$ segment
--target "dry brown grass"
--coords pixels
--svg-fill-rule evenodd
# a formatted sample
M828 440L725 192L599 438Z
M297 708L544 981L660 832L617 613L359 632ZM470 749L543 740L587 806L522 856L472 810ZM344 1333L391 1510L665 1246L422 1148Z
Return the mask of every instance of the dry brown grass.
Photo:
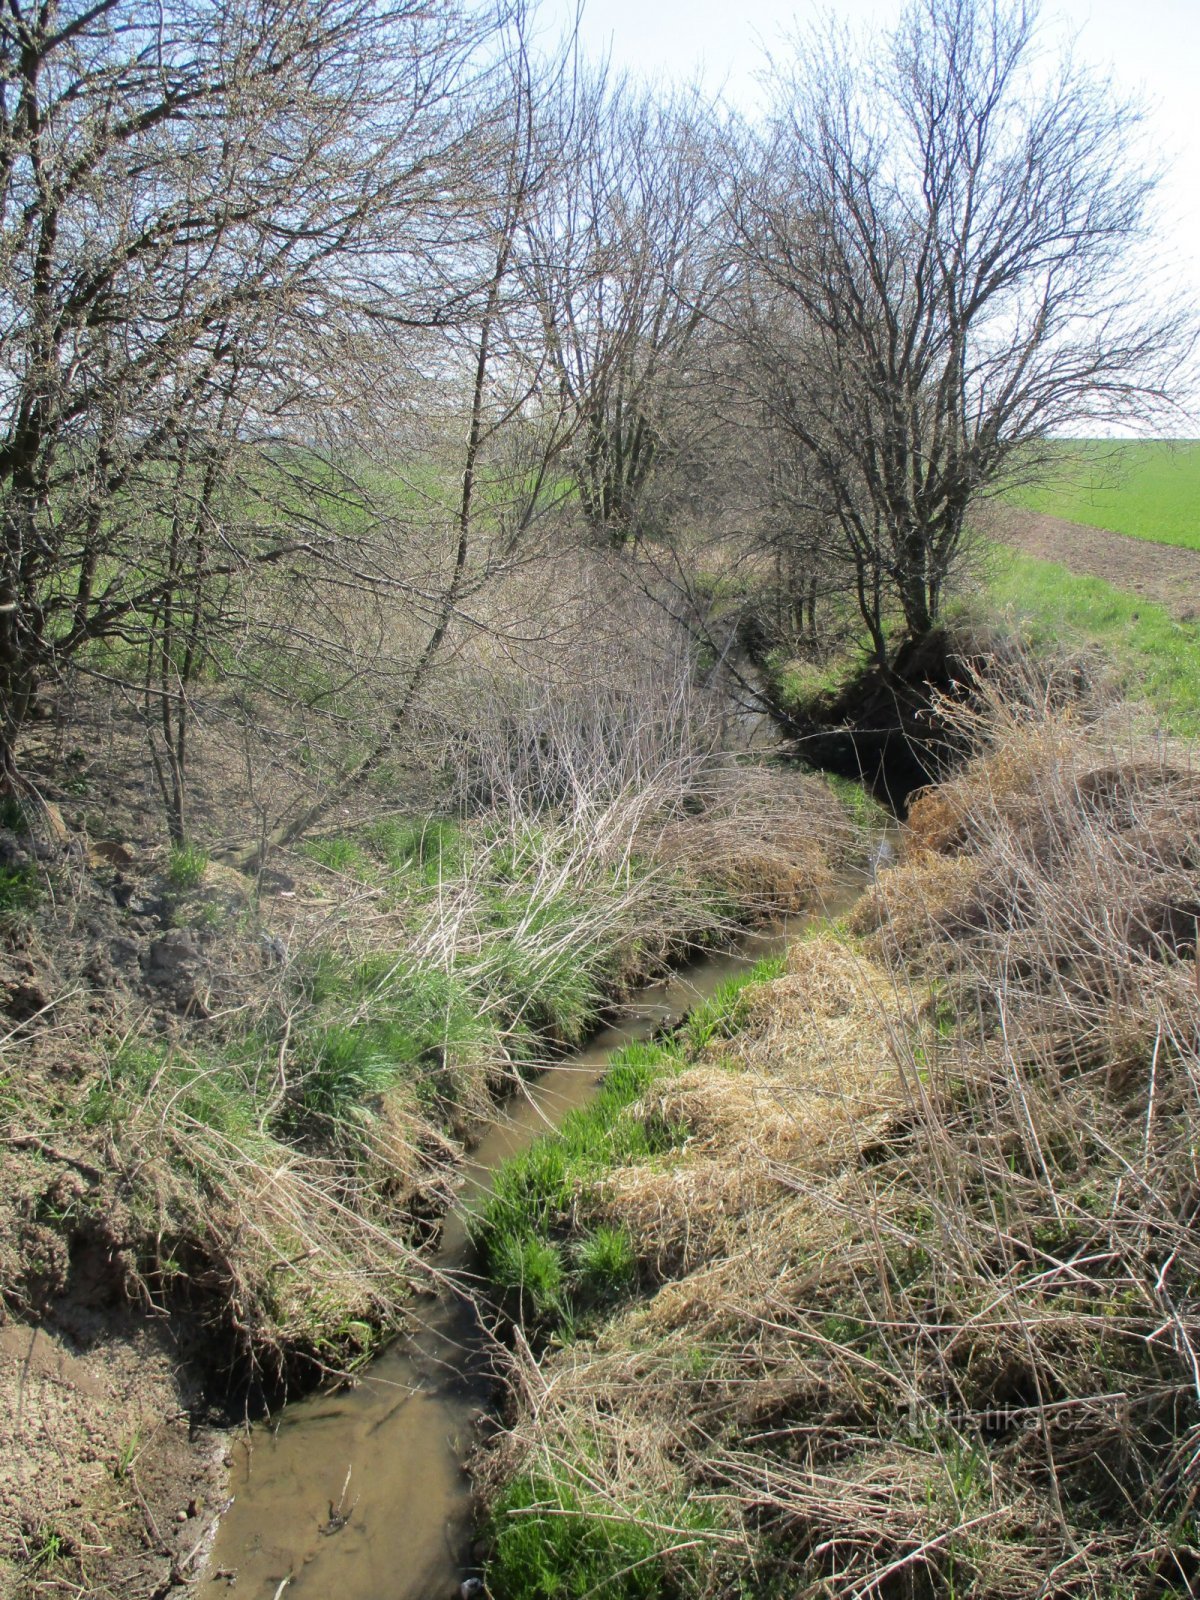
M714 769L694 811L644 829L638 843L659 858L718 885L732 902L771 917L819 904L834 886L836 869L862 850L862 834L844 814L824 782L793 772L727 763Z
M1200 782L1189 754L997 692L969 712L979 759L916 807L904 857L857 912L861 942L799 945L789 975L766 990L747 1035L664 1090L662 1107L690 1119L694 1138L675 1163L612 1176L607 1202L669 1282L599 1336L520 1374L527 1396L493 1471L572 1475L586 1458L590 1503L619 1508L663 1496L705 1505L723 1531L693 1579L700 1592L729 1594L735 1582L794 1596L1157 1596L1197 1592L1200 1550L1193 1508L1200 1491L1200 1245L1194 1224L1200 1142Z
M745 1030L711 1050L706 1061L665 1082L644 1110L690 1129L682 1159L662 1167L635 1166L612 1173L604 1185L606 1210L631 1232L641 1258L653 1261L662 1276L709 1262L725 1264L750 1250L759 1259L781 1232L778 1205L789 1203L778 1174L789 1163L813 1172L836 1170L886 1116L897 1091L891 1032L901 1030L899 1006L884 969L857 961L844 946L825 940L795 944L789 955L789 973L753 997Z

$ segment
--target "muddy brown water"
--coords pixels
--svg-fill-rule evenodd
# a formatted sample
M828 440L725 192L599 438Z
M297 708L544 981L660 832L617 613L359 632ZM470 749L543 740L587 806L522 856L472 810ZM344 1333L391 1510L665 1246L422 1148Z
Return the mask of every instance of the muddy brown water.
M433 1266L444 1286L415 1305L415 1327L374 1360L355 1387L295 1401L236 1445L229 1492L234 1498L220 1525L207 1570L212 1577L234 1579L239 1600L449 1600L469 1572L473 1521L471 1485L462 1465L476 1441L476 1423L496 1397L488 1361L489 1337L470 1294L472 1286L466 1217L502 1162L554 1127L595 1092L612 1051L676 1021L734 972L783 949L800 930L846 910L863 887L866 874L847 878L817 912L744 937L733 951L697 958L663 983L644 989L591 1042L513 1097L464 1163L461 1202L448 1216Z

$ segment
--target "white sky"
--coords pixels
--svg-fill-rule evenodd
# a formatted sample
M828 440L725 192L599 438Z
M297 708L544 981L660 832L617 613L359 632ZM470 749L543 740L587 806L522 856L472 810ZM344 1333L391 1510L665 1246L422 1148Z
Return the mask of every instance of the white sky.
M1156 203L1169 276L1194 303L1200 306L1200 0L1044 0L1043 15L1049 38L1074 38L1077 55L1110 76L1123 94L1136 96L1147 106L1147 139L1165 170ZM818 23L831 10L850 25L891 25L903 10L902 0L801 0L653 0L585 0L580 34L588 55L610 53L614 67L648 77L682 81L696 78L710 94L723 90L729 102L750 116L765 102L758 78L768 47L779 51L788 36ZM573 0L542 0L541 20L552 27L557 14L567 23L574 13Z

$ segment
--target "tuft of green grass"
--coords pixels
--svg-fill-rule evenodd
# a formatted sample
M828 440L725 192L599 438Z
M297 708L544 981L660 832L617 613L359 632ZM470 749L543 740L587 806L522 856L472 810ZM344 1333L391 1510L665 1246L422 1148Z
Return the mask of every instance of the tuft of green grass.
M854 824L876 836L892 819L886 808L877 801L860 781L825 772L823 777Z
M1064 640L1100 644L1111 654L1133 697L1146 699L1171 731L1190 738L1200 734L1200 626L1176 620L1165 608L1119 589L1098 578L1074 575L1061 565L1007 550L996 553L988 591L993 602L1028 623L1034 643L1061 644Z
M74 1552L76 1547L68 1534L48 1524L39 1527L29 1544L29 1554L27 1570L31 1573L46 1569Z
M331 870L359 876L369 863L361 847L353 840L340 835L308 841L303 847L303 851L311 860Z
M578 1326L599 1304L608 1303L630 1287L637 1273L629 1238L620 1230L597 1228L572 1241L570 1221L580 1196L612 1167L650 1158L677 1145L684 1131L659 1119L630 1116L627 1111L661 1075L681 1069L685 1059L677 1046L641 1043L616 1051L596 1097L586 1106L570 1112L556 1133L545 1136L501 1166L487 1200L469 1224L486 1275L500 1290L518 1302L514 1312L529 1328Z
M1055 446L1056 468L1045 481L1012 493L1013 502L1030 510L1156 542L1200 550L1200 441L1146 441L1062 440Z
M208 852L191 842L172 846L168 863L167 876L175 887L182 890L193 889L203 881L209 864Z
M511 1021L524 1024L536 1033L564 1044L579 1044L595 1026L603 999L597 971L604 953L582 941L574 945L564 938L544 940L537 937L537 930L517 930L491 941L489 952L496 964L492 979L498 993L508 998L505 1007Z
M35 870L31 867L0 868L0 916L8 915L14 916L34 908L40 897L40 885Z
M624 1227L601 1225L583 1236L574 1247L574 1262L580 1294L590 1303L597 1304L621 1298L632 1286L636 1278L638 1263L630 1235Z
M460 873L467 853L467 838L461 825L451 820L432 817L418 820L387 817L370 824L363 832L364 841L373 854L391 871L399 873L415 873L422 882L432 884Z
M627 1515L613 1516L612 1507L576 1488L564 1467L551 1476L530 1472L516 1478L493 1507L489 1528L492 1555L487 1570L488 1592L497 1600L649 1600L662 1600L678 1592L668 1553L673 1542L669 1520L698 1525L701 1520L691 1508L677 1508L674 1519L649 1513L649 1508L628 1508Z
M167 1045L130 1041L109 1056L104 1073L91 1082L81 1104L81 1119L86 1127L122 1124L147 1102L168 1103L174 1117L208 1129L235 1144L259 1144L262 1134L252 1079L243 1065L220 1056L202 1057L180 1054Z
M564 1322L569 1315L564 1296L564 1267L561 1252L554 1244L532 1232L521 1233L499 1232L488 1257L492 1280L500 1290L517 1301L520 1321L535 1325L555 1317Z
M735 973L717 986L713 993L690 1012L682 1024L682 1036L691 1055L698 1055L715 1041L734 1037L744 1024L747 1016L750 989L755 985L777 978L783 973L785 964L782 955L762 959L744 972Z
M130 1476L134 1464L145 1443L140 1426L136 1426L121 1444L113 1469L115 1478L122 1483Z
M297 1052L298 1079L293 1095L293 1104L306 1115L338 1122L361 1118L366 1112L365 1102L386 1092L396 1080L399 1063L387 1052L386 1037L378 1027L332 1024L306 1041Z
M434 1095L441 1088L432 1079L471 1048L493 1037L494 1030L467 981L437 965L381 953L351 964L325 952L312 966L305 982L312 1013L299 1032L294 1051L296 1073L291 1098L293 1113L334 1123L360 1122L370 1113L370 1102L406 1078L421 1092Z

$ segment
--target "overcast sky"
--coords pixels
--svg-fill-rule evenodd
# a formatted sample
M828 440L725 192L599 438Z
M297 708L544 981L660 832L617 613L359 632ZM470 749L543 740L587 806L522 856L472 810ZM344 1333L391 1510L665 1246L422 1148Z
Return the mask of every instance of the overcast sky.
M1072 38L1078 55L1112 77L1121 90L1146 103L1150 144L1167 170L1157 198L1166 252L1173 258L1171 277L1200 305L1200 0L1046 0L1042 16L1051 37ZM752 116L766 99L759 77L768 47L777 50L789 35L815 24L832 9L824 3L790 4L785 0L584 0L582 39L588 55L610 53L615 68L670 80L697 79L711 94L720 91L740 110ZM851 24L893 24L902 10L901 0L836 0L836 15ZM542 0L542 22L573 15L573 0Z

